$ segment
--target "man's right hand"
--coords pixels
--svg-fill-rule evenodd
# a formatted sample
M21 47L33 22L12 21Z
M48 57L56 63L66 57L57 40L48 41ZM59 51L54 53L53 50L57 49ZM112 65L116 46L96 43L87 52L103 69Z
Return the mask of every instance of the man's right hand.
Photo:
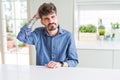
M33 18L40 19L39 14L37 12L33 17Z

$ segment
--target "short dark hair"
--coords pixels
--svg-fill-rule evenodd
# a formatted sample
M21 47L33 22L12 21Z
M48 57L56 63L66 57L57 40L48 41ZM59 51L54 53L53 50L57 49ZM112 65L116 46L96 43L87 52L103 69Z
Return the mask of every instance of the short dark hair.
M55 5L52 3L44 3L39 7L38 12L39 15L41 19L43 17L41 16L46 16L47 15L54 12L57 14L57 10Z

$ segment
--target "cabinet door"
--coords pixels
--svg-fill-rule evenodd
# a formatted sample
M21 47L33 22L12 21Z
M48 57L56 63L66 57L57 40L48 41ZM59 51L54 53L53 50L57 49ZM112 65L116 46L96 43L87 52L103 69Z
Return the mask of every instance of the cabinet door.
M78 67L84 67L99 68L112 68L112 50L82 50L78 49L78 52L77 50L80 64L79 63Z
M120 50L115 50L114 53L114 57L113 68L120 69Z

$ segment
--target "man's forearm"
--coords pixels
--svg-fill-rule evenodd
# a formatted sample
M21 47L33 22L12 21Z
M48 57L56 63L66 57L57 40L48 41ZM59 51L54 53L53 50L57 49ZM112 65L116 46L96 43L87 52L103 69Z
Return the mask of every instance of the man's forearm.
M77 61L79 60L68 60L67 63L68 63L68 67L76 67L79 62Z

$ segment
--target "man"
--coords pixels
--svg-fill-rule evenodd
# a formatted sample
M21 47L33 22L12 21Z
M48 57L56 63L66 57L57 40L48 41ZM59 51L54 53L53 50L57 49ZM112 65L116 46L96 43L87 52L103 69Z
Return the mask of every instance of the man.
M38 65L45 66L49 68L66 67L75 67L78 63L78 57L76 52L76 48L74 40L70 32L66 31L67 30L62 29L58 23L57 12L55 5L52 3L44 3L39 7L37 15L36 13L34 17L34 18L39 19L40 17L40 22L45 26L43 27L36 28L32 33L31 29L27 24L21 28L21 30L18 35L17 38L21 41L25 43L31 44L35 45L37 54L36 55L36 64Z

